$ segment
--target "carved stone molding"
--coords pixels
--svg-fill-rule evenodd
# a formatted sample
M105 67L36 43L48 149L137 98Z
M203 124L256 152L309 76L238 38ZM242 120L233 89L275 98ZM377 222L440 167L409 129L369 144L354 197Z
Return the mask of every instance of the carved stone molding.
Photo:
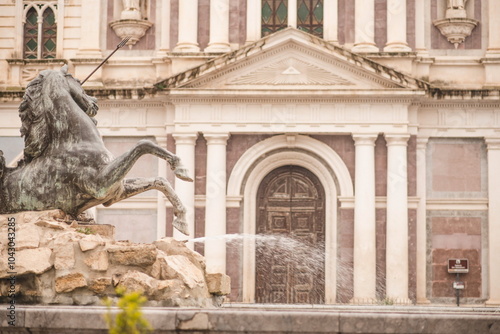
M140 38L144 36L146 32L153 24L153 23L146 20L130 19L123 19L110 22L110 26L121 39L129 36L131 37L127 43L126 43L130 48L138 42Z
M458 48L458 45L464 42L466 37L470 36L473 29L478 25L479 21L472 19L461 17L455 17L451 18L447 18L433 21L433 24L440 30L441 34L445 36L450 43L454 44L455 48Z

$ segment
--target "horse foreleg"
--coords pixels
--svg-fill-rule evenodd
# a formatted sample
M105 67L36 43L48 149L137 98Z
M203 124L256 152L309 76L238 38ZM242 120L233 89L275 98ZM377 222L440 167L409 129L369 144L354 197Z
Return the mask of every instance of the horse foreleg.
M182 233L186 235L189 235L188 225L185 216L186 211L171 185L165 178L159 177L154 178L132 178L123 180L123 191L103 204L105 206L109 206L124 199L128 198L140 193L150 190L157 190L162 192L173 205L174 213L175 217L173 222L173 226Z
M85 175L82 178L82 188L90 195L97 199L106 199L113 190L115 185L122 180L141 156L147 154L151 154L166 160L170 164L171 168L174 172L175 176L183 180L192 182L193 180L188 176L187 171L181 164L180 158L163 148L148 140L142 140L137 143L135 147L115 159L108 164L96 175Z

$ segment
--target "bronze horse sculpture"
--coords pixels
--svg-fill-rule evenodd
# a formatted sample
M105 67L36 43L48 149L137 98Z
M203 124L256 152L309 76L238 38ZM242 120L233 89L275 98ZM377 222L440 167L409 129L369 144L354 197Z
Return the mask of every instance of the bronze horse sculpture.
M24 156L15 167L5 167L5 161L0 150L0 214L55 209L60 209L71 216L75 217L90 208L100 204L107 206L145 191L153 189L161 191L173 205L175 218L173 224L179 231L187 235L188 229L185 217L185 209L169 182L164 177L138 178L124 178L141 155L151 154L167 161L177 178L192 182L178 157L163 148L148 140L141 140L130 150L116 158L106 149L96 126L97 99L86 95L79 81L69 74L65 65L60 71L47 70L40 72L39 76L29 83L19 108L19 113L22 123L21 134L24 138Z

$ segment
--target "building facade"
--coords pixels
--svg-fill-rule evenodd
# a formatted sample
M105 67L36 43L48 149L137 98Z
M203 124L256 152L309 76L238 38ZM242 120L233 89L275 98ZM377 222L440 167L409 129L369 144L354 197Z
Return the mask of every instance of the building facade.
M88 94L99 98L98 127L109 150L118 156L140 139L148 138L180 156L194 177L193 183L173 179L165 162L149 156L141 157L130 176L168 176L187 209L191 238L206 237L203 242L190 242L191 246L205 255L209 272L225 272L232 278L232 302L295 303L455 303L454 276L447 271L447 259L469 259L469 272L461 277L466 287L461 293L467 304L500 305L500 74L500 8L495 0L62 0L42 1L0 0L0 148L12 166L22 154L23 142L19 135L20 122L17 110L27 83L45 69L57 69L67 63L70 72L82 81L113 51L124 36L134 37L83 84ZM172 229L172 207L163 196L151 190L107 208L99 207L93 210L98 222L116 224L118 238L147 242L166 236L183 237Z

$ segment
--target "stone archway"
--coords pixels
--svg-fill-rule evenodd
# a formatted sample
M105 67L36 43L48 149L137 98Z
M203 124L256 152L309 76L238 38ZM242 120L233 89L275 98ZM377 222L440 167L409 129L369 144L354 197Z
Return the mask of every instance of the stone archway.
M256 222L257 234L268 238L257 238L256 253L256 290L255 302L260 303L296 303L319 304L324 303L325 275L325 196L323 187L317 177L307 169L297 166L289 165L275 169L266 176L261 183L258 191L257 202Z
M243 218L243 233L250 236L256 233L256 213L258 188L264 178L272 171L280 166L295 165L305 168L315 174L322 184L325 192L325 283L324 296L326 305L336 303L337 287L337 221L338 197L347 198L353 198L353 183L346 165L337 153L324 143L310 137L301 135L278 135L259 142L242 155L234 167L229 178L227 194L228 198L234 201L242 200ZM255 302L255 250L256 242L255 238L247 237L243 243L243 280L242 284L243 302L251 303Z

